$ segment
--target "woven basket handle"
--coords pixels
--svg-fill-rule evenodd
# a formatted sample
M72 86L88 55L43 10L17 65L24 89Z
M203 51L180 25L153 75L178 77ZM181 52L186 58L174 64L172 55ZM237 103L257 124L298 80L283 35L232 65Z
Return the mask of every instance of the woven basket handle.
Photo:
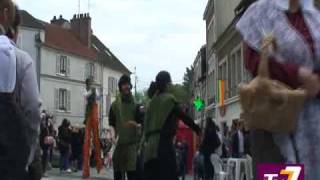
M270 77L269 73L269 69L268 58L269 47L273 45L274 40L273 36L268 36L263 40L261 48L261 59L258 70L258 75L259 77L268 78Z

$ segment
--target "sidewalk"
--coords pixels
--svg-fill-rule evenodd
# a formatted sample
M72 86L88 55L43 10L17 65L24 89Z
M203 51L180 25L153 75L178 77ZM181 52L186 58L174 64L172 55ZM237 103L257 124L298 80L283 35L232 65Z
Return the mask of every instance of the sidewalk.
M70 174L66 173L60 174L60 173L59 169L52 169L52 170L47 172L47 174L50 176L46 178L42 178L42 180L77 180L81 179L82 175L82 171L80 171L76 173L72 173ZM91 169L91 177L88 179L93 180L112 180L113 178L113 172L110 170L105 170L105 169L99 174L98 175L95 169Z
M42 178L42 180L80 180L82 176L82 171L80 171L76 173L66 174L68 173L60 174L60 173L59 169L52 169L52 170L47 172L47 174L50 176L46 178ZM100 174L97 174L96 170L95 169L91 169L91 178L88 179L91 180L112 180L113 178L113 171L104 169ZM193 180L193 178L192 176L188 176L187 175L186 180Z

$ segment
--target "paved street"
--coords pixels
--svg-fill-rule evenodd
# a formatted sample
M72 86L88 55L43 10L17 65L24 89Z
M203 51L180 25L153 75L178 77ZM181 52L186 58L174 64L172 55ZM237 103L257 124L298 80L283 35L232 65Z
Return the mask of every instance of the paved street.
M41 180L77 180L81 179L82 172L80 172L68 174L67 173L61 174L60 173L58 169L54 169L48 172L49 177L48 178L44 178ZM90 180L112 180L112 173L114 173L110 170L104 170L100 173L102 174L97 174L97 173L95 169L91 169L91 176Z
M59 170L58 169L54 169L50 171L48 171L48 173L49 177L45 178L42 178L42 180L77 180L81 179L81 172L69 174L60 174ZM95 169L92 169L91 172L92 173L91 176L90 180L112 180L113 174L112 170L106 170L102 171L102 173L98 175ZM189 176L185 179L187 180L191 180L194 179L190 176Z

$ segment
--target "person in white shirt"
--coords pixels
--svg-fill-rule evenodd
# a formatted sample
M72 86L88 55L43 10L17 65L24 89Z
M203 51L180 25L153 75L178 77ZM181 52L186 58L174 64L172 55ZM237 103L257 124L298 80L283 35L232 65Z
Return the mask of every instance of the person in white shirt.
M16 102L17 103L16 108L10 109L7 105L8 111L18 111L17 114L13 114L9 120L16 122L12 129L7 123L5 127L8 130L1 130L1 137L9 136L10 144L19 144L14 148L10 148L6 154L5 150L6 146L1 143L9 143L0 140L0 144L4 152L0 153L0 175L0 179L26 179L25 172L32 161L37 148L38 142L40 123L40 113L39 109L40 105L38 86L36 79L35 67L32 59L27 53L15 47L15 41L18 33L17 29L20 22L20 17L17 8L11 0L0 0L0 57L1 61L0 72L0 92L3 97L12 95L17 97ZM5 123L4 109L1 109L1 123ZM15 119L18 113L22 121L15 121ZM9 131L17 133L10 138ZM21 134L24 138L18 138ZM24 123L21 127L19 123ZM14 154L11 158L10 154ZM5 158L1 156L2 155L6 156Z

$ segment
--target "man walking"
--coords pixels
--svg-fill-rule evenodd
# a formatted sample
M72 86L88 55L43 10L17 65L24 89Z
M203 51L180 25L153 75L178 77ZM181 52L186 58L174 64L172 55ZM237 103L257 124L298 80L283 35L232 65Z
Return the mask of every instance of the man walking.
M120 92L115 101L112 105L110 110L109 119L109 124L114 128L116 137L118 138L118 140L113 157L114 175L114 180L124 180L126 175L129 180L136 180L136 171L137 157L139 138L140 136L139 131L141 131L141 125L137 123L140 122L136 110L136 106L133 97L131 93L132 86L130 77L124 74L120 79L118 84Z

